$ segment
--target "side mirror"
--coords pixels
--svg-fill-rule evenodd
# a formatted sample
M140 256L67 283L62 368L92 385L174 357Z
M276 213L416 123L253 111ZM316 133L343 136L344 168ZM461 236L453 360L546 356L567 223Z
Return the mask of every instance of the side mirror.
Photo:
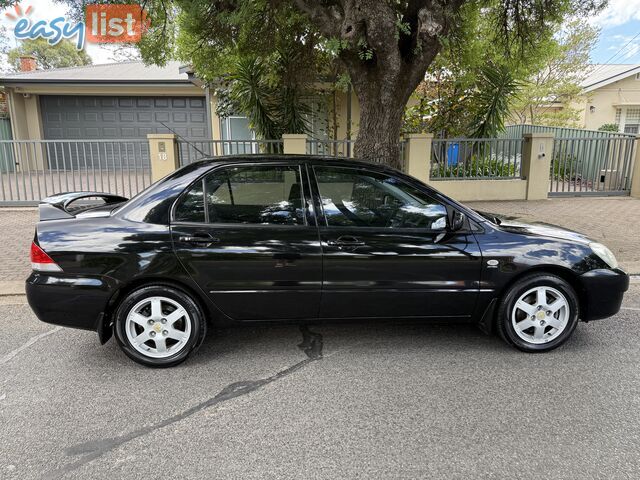
M464 213L458 211L454 211L452 216L450 230L453 231L458 231L462 229L464 227L465 223L465 219L466 217Z

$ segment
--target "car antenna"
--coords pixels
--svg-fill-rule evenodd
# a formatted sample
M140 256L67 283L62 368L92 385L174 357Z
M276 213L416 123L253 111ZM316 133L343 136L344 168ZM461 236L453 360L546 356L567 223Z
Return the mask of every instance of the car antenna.
M174 130L164 123L160 121L159 123L166 128L171 132L176 135L179 139L185 142L189 145L195 150L203 156L201 158L209 157L212 156L207 154L197 147L190 141L179 134ZM200 159L196 159L196 161L198 160Z

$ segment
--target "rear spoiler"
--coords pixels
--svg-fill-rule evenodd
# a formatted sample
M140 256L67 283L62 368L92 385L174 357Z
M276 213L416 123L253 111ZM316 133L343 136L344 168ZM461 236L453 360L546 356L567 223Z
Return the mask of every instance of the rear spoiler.
M128 199L124 197L107 193L93 192L71 192L54 195L46 198L40 201L39 208L40 221L71 218L75 216L73 212L80 208L71 208L71 204L82 199L95 198L99 198L103 199L105 204L115 204L127 201Z

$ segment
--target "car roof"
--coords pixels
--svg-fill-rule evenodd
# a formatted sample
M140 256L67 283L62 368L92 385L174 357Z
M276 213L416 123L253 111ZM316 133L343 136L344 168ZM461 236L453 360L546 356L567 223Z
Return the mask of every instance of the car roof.
M314 163L333 162L338 162L346 166L377 167L384 169L394 170L390 167L381 163L369 162L362 160L347 157L297 154L236 154L232 155L211 157L204 157L191 163L191 165L197 166L236 163L272 162L277 163L287 162L296 163L302 161Z

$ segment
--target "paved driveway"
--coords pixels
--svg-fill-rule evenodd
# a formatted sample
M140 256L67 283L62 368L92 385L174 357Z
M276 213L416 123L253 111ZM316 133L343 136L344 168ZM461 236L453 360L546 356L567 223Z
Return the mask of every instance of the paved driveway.
M194 358L174 369L160 370L147 369L128 360L112 342L100 347L94 333L55 328L37 321L25 305L0 305L4 333L0 338L0 479L76 478L81 479L147 478L328 479L338 478L531 479L640 479L640 353L637 336L640 313L640 285L634 284L621 313L612 319L579 325L572 341L559 349L544 355L523 354L467 325L391 324L313 325L307 330L292 326L234 329L212 333Z

